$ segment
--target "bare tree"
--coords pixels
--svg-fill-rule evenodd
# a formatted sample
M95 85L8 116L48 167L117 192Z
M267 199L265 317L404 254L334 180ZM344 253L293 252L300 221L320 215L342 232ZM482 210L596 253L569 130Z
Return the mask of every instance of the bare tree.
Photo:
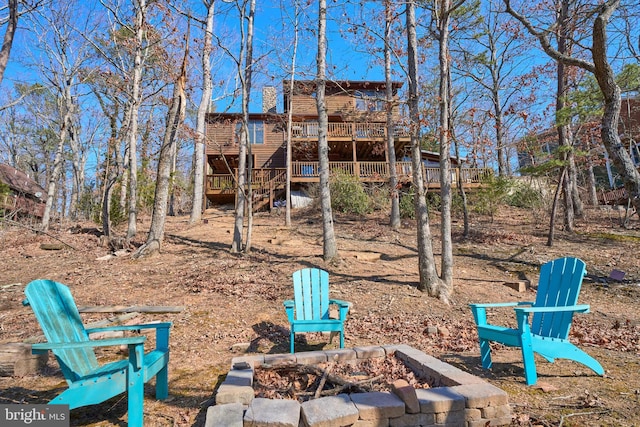
M323 259L328 262L338 257L338 252L333 223L330 188L330 176L328 152L328 114L325 100L326 80L326 54L327 50L326 27L326 15L327 11L326 0L320 0L318 10L318 38L316 62L317 67L316 82L316 104L318 116L318 149L321 205L323 225Z
M563 182L564 208L564 226L566 231L570 232L574 232L575 212L575 207L573 195L573 188L577 188L577 182L575 162L575 158L573 150L573 134L569 120L564 120L560 119L562 112L566 107L566 101L568 96L569 84L569 78L567 66L561 61L557 61L557 82L556 101L557 127L559 147L563 147L559 154L566 166L561 173L566 177L560 181ZM559 0L558 8L558 23L556 33L558 51L562 56L570 53L570 42L569 1L565 0ZM553 225L554 218L551 219Z
M167 115L165 131L160 151L157 168L157 178L152 217L149 231L146 242L133 254L134 258L150 255L160 250L164 236L164 229L167 213L169 191L173 161L175 157L177 148L176 136L184 119L186 106L186 97L185 93L188 50L188 32L185 37L186 45L180 73L174 85L171 106Z
M409 87L408 94L408 102L410 118L410 130L412 162L412 175L415 194L414 199L417 224L416 223L419 277L418 290L426 291L433 296L447 297L438 295L438 290L444 284L438 275L431 241L432 237L430 228L426 198L426 191L424 183L420 138L420 130L421 124L419 107L418 80L418 62L415 1L409 0L406 4L407 50Z
M41 74L46 80L50 91L56 99L57 117L51 119L56 129L57 139L53 157L53 161L48 178L46 202L41 224L43 230L48 230L59 189L59 182L64 168L65 156L65 146L75 151L71 157L77 161L77 168L83 162L79 137L79 108L78 87L82 82L82 71L90 55L88 44L77 31L77 12L75 3L65 3L57 7L53 6L42 11L33 21L34 27L40 29L40 46L46 54L47 60L39 63ZM64 209L67 205L63 203L60 207ZM74 143L70 143L71 138L75 139Z
M240 133L237 186L236 191L237 198L235 215L233 239L230 251L236 253L248 249L243 246L244 215L247 207L251 216L251 206L248 199L247 188L250 175L247 171L247 157L249 153L249 108L253 62L252 54L253 50L253 26L255 11L255 0L249 0L249 12L246 11L247 0L238 0L236 4L239 10L241 38L240 55L237 62L238 76L240 82L242 94L242 119ZM247 26L245 30L244 19L247 19Z
M480 91L478 97L489 104L486 109L493 124L498 171L498 176L507 176L511 174L508 150L507 132L510 124L508 117L520 117L516 113L525 109L515 99L526 86L515 74L521 70L522 63L528 60L523 53L525 46L522 35L504 18L505 14L498 10L499 1L491 0L484 4L482 19L479 19L479 12L472 15L474 22L461 28L468 28L468 33L464 32L452 42L456 43L456 54L454 58L453 71L472 80Z
M451 15L464 4L466 0L458 0L454 2L450 0L437 0L434 6L434 14L436 30L436 37L439 49L439 127L438 131L440 176L442 253L441 258L441 282L438 282L438 286L429 290L430 294L438 297L447 302L453 290L453 255L451 225L451 207L452 203L451 182L451 131L450 127L451 121L450 65L449 43Z
M189 222L193 224L199 221L202 216L203 202L204 168L206 115L211 101L212 93L211 66L211 59L213 32L213 24L215 0L205 0L205 4L207 8L207 12L201 61L202 65L202 95L198 110L196 126L196 140L194 150L193 182L194 184L193 188L192 207Z
M286 202L285 211L285 226L291 227L291 189L292 143L291 139L293 119L293 97L295 81L297 54L299 38L299 22L301 10L300 5L298 0L294 0L294 13L291 19L293 27L293 43L291 57L289 84L289 93L287 111L287 129L286 152L286 177L285 198Z
M0 50L0 83L2 82L5 70L8 63L13 42L18 23L18 0L9 0L7 5L9 12L2 47Z
M146 22L145 18L148 9L146 0L134 0L135 14L134 35L135 33L134 44L133 66L130 87L130 97L127 111L129 112L127 139L128 161L128 215L127 240L131 239L137 234L137 225L138 167L137 146L139 118L139 112L142 96L141 86L146 48L144 43Z
M592 44L587 50L591 54L592 61L585 60L575 55L563 54L550 43L548 29L539 29L524 15L512 8L510 0L504 0L508 12L518 19L527 30L537 38L542 48L550 57L565 64L578 67L594 74L604 99L604 112L601 123L601 136L604 146L622 178L626 190L635 209L640 212L640 174L634 165L630 155L621 142L618 133L618 124L620 116L621 100L621 90L615 80L615 75L608 59L608 48L607 27L612 15L620 5L621 0L608 0L594 5L590 8L583 7L584 25L591 21L592 33Z
M391 72L391 66L392 48L391 43L392 25L394 21L395 14L395 10L390 0L384 0L385 14L384 43L384 61L386 109L386 130L388 159L390 175L389 181L391 201L390 220L390 227L394 230L399 230L401 222L400 218L399 201L398 180L396 166L395 139L395 131L393 111L394 111L393 84Z

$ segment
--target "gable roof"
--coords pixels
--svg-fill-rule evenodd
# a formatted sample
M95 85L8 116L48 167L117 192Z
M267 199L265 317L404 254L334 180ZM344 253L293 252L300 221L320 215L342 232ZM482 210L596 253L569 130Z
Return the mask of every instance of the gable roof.
M0 164L0 181L8 185L13 191L20 193L33 196L40 199L45 194L45 190L34 180L30 178L27 174L6 164Z

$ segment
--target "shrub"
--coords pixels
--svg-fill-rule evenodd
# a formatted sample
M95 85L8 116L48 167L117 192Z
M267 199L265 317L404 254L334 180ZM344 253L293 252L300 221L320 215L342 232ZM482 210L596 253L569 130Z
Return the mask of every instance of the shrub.
M403 218L415 219L415 206L414 202L415 192L412 185L408 191L401 191L400 194L399 204L400 216Z
M505 204L512 185L511 180L503 177L498 177L491 175L482 181L483 186L474 194L472 207L474 211L481 214L490 215L492 220L499 206Z
M336 171L332 176L330 182L332 209L346 213L364 215L372 212L373 208L371 200L367 194L361 182L355 177L342 172Z
M512 206L533 210L542 208L544 205L544 197L540 190L534 188L527 183L514 181L510 192L507 197L507 203Z

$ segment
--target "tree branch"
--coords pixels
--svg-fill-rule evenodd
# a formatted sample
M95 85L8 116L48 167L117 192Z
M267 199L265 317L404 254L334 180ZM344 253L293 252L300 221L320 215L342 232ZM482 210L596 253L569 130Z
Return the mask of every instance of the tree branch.
M528 19L513 9L510 0L504 0L507 12L512 16L522 23L531 35L535 36L539 41L542 48L551 58L564 64L578 67L590 72L595 73L595 65L591 62L577 58L561 53L551 45L548 35L551 31L551 28L545 31L538 31ZM619 2L621 0L612 0L615 2Z

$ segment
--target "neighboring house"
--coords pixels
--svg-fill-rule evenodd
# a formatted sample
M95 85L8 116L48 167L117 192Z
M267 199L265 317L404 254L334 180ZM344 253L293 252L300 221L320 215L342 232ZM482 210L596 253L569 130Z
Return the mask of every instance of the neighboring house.
M640 168L640 96L633 96L622 99L618 132L622 143L627 149L636 167ZM520 168L541 164L554 157L558 146L558 137L556 128L551 128L538 134L528 136L519 141L518 157ZM601 161L595 161L594 172L596 177L598 189L597 195L600 204L626 204L629 200L620 180L616 175L615 168L604 149L601 149L602 156ZM598 136L597 145L601 141ZM581 127L577 125L576 132Z
M263 88L263 112L249 114L249 138L251 155L253 197L257 208L283 196L286 173L286 151L288 106L291 99L292 116L291 141L292 148L291 181L293 189L319 181L318 158L318 117L316 108L315 85L314 81L296 81L291 94L288 81L283 83L283 113L276 113L277 96L275 87ZM328 139L330 168L333 173L339 171L357 177L364 182L388 182L389 176L386 119L385 82L361 81L326 82L326 103L328 111ZM206 174L205 193L208 200L213 203L232 202L235 197L235 179L238 163L241 113L209 113L207 117L206 138ZM402 161L409 153L410 139L407 126L402 123L396 102L393 109L394 123L394 144L397 163L397 175L401 183L408 185L411 180L411 161ZM398 102L398 92L403 83L393 82L393 100ZM481 174L488 170L477 170L467 176L475 176L477 183ZM439 182L431 181L429 188L439 187Z
M550 128L535 135L530 135L519 141L518 158L520 168L541 164L554 157L558 146L558 136L556 128ZM621 109L618 130L622 143L628 150L636 166L640 168L640 97L636 96L622 99ZM615 187L614 177L611 171L611 165L606 155L603 150L604 163L606 164L606 172L602 171L602 176L608 176L610 186ZM582 126L577 124L574 133L579 131ZM599 136L597 143L600 143Z
M8 194L0 194L0 209L4 210L5 214L21 216L30 215L37 217L42 217L45 206L44 198L45 194L45 190L25 173L10 166L5 164L0 164L0 181L8 186L10 190Z

